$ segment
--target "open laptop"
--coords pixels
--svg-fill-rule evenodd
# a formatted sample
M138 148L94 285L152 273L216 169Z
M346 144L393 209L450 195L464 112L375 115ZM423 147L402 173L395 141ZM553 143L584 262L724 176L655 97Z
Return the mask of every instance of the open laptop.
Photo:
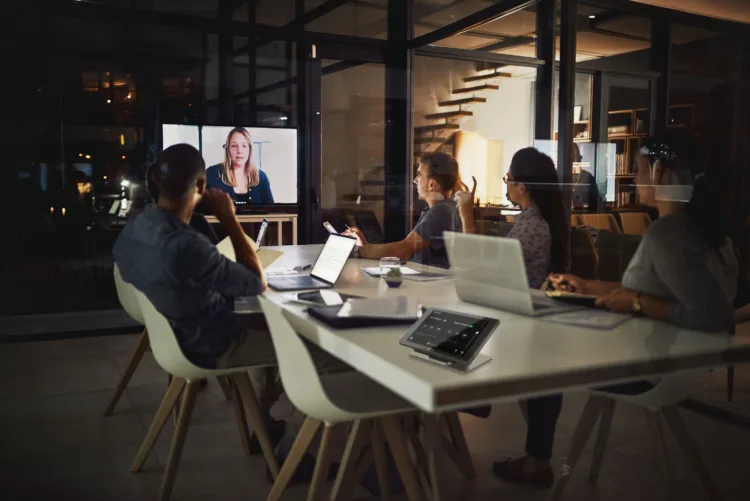
M256 239L256 243L259 249L261 247L269 224L268 218L264 218L261 224L261 226L258 234Z
M275 290L284 291L326 289L332 288L342 271L356 243L355 239L338 235L330 235L309 276L273 277L268 278L268 286Z
M531 316L545 315L578 309L573 305L563 304L550 298L543 292L529 288L521 244L518 239L448 232L444 232L447 253L458 297L463 301Z

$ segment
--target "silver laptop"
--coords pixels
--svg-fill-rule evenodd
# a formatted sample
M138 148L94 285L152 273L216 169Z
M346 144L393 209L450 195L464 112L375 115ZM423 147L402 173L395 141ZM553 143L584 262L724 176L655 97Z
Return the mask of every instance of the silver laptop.
M564 304L549 298L541 291L529 288L521 244L517 239L448 232L444 233L447 253L458 297L463 301L530 316L543 315L573 310L575 306Z
M309 276L285 277L271 277L267 279L268 285L273 289L279 291L314 290L333 288L347 261L356 243L353 238L337 235L330 235Z

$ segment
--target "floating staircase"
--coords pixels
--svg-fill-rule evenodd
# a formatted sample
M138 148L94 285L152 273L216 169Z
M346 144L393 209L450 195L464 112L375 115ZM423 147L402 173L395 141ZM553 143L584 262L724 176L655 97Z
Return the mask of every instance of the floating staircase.
M451 143L455 134L460 128L458 121L464 118L473 116L473 112L464 108L464 106L480 105L487 102L487 98L475 95L478 93L498 90L499 86L489 82L500 79L513 77L510 73L498 71L504 66L497 65L479 67L477 74L463 78L464 83L480 83L476 85L453 89L452 93L455 97L438 103L438 111L424 116L427 120L439 120L443 122L419 126L414 128L414 150L415 158L426 152L434 151L447 144Z

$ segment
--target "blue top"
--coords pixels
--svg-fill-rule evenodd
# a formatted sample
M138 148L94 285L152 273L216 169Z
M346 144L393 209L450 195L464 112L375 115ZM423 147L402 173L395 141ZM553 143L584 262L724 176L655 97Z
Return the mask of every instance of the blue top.
M216 359L227 350L231 342L244 332L244 326L239 316L231 312L231 306L222 294L233 296L259 295L262 287L261 279L251 270L222 256L206 237L187 225L175 215L155 207L149 207L139 216L128 223L115 243L113 254L124 280L139 289L168 320L186 357L197 365L210 368L215 366Z
M274 204L274 200L267 175L261 170L259 170L259 185L250 188L246 194L239 194L234 191L234 188L223 182L221 178L221 171L223 168L223 164L219 164L209 167L206 171L206 183L208 188L215 188L220 189L228 194L236 202L243 202L247 204L256 204L265 205Z
M437 202L433 207L423 210L413 231L429 244L426 248L418 250L413 257L411 261L427 265L445 268L450 268L446 252L443 233L447 231L462 232L462 224L455 201L451 199L446 199Z

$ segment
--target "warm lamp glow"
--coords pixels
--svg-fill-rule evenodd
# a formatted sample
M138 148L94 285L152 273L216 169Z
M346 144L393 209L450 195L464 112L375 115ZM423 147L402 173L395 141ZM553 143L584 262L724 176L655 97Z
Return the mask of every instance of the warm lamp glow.
M86 155L85 156L86 159L91 159L91 155L88 154Z

